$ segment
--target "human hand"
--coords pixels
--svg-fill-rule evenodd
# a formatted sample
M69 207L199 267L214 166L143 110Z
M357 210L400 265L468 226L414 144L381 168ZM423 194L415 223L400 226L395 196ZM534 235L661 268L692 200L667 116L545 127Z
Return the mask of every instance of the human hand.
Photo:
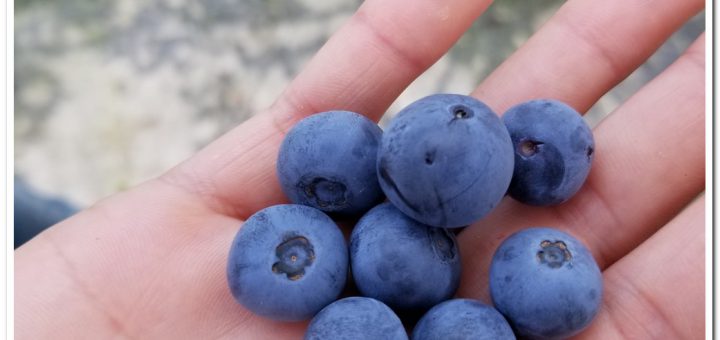
M226 284L225 269L229 247L242 221L258 209L284 201L273 167L282 137L297 120L313 113L333 109L348 109L378 119L404 88L448 50L491 1L368 1L328 42L272 106L203 149L198 154L158 178L104 200L36 237L15 252L15 329L18 339L66 338L300 338L307 323L282 323L254 316L235 302ZM587 245L604 271L605 294L600 314L581 338L700 338L704 331L704 197L695 198L705 189L704 38L699 38L681 58L619 108L595 129L596 157L588 181L573 200L554 208L530 208L508 198L489 216L459 234L464 273L458 295L488 301L487 270L492 252L504 237L524 227L547 224L569 232ZM701 0L607 1L576 0L566 3L538 33L494 72L472 93L499 113L524 100L542 97L560 99L582 112L639 65L684 21L704 7Z

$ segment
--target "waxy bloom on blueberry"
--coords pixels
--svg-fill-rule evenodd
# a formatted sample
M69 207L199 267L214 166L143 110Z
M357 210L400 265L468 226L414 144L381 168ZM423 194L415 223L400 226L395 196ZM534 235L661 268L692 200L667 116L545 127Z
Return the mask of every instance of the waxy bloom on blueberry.
M378 125L362 115L347 111L329 111L312 115L298 122L286 135L280 147L277 163L277 173L283 191L293 203L307 205L328 212L347 214L362 214L381 201L384 196L379 186L375 170L377 150L383 132Z
M483 217L497 205L506 193L512 176L514 156L511 141L508 133L498 116L485 104L469 96L450 94L436 94L421 99L402 109L391 122L382 138L378 155L377 170L381 187L390 201L403 213L424 224L436 227L448 228L463 227Z
M557 100L542 99L525 102L512 107L503 116L503 121L508 130L515 149L514 173L508 192L510 196L523 203L542 206L559 204L568 200L581 188L589 173L594 156L595 147L592 132L579 113L569 106Z
M348 252L344 237L335 223L321 211L307 206L287 204L272 206L257 212L246 221L234 239L230 250L227 268L227 278L232 293L239 303L254 313L273 319L293 321L309 319L321 309L337 299L346 282L348 261Z
M601 305L603 285L601 272L592 255L584 245L568 234L555 229L539 227L522 230L508 237L497 249L492 259L489 280L491 297L494 305L509 321L517 335L534 339L562 339L575 335L588 326L597 313Z

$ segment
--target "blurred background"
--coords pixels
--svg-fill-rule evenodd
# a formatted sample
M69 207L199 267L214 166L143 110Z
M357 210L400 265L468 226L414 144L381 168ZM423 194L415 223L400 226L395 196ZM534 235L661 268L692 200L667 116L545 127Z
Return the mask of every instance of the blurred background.
M106 196L158 175L270 104L335 30L339 28L362 3L357 0L144 0L16 0L15 5L15 161L16 183L16 204L23 199L30 215L46 220L57 220ZM564 1L554 0L500 0L495 2L448 53L404 92L390 108L381 125L402 107L423 96L438 92L468 93L548 19ZM599 101L585 117L592 126L667 66L704 30L704 12L690 21L667 42L639 69Z

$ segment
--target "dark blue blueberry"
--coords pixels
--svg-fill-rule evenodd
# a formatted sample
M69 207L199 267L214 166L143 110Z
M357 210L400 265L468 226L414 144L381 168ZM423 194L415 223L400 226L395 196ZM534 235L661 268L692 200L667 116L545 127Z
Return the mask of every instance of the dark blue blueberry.
M328 111L310 116L297 123L287 134L280 148L277 164L277 171L282 190L293 203L311 206L326 212L335 212L345 214L359 214L364 213L382 200L383 195L378 183L375 167L378 146L383 132L374 122L359 114L346 111Z
M570 199L580 188L587 178L594 155L594 142L591 130L577 111L560 101L543 99L544 100L532 100L512 107L503 115L503 121L509 131L515 150L515 166L513 178L509 190L510 196L523 203L542 206L558 204Z
M511 235L497 249L492 259L489 282L491 295L494 305L509 321L517 335L537 339L560 339L569 337L578 333L590 324L600 308L603 288L601 272L590 252L578 240L563 232L549 228L530 228Z
M363 295L380 300L399 312L425 310L440 302L452 297L458 287L461 268L460 257L454 234L445 229L426 226L406 216L390 203L384 203L372 209L362 217L353 230L350 241L351 270L358 289Z
M38 191L23 179L15 176L14 183L14 247L17 248L37 235L44 230L69 217L77 212L79 209L62 197L50 197Z
M431 309L422 317L413 330L412 340L506 340L515 339L512 329L503 316L495 309L478 301L469 299L452 299L437 305Z
M327 306L316 315L311 322L305 334L304 340L374 340L378 339L397 340L408 339L407 334L398 316L387 306L381 302L371 298L363 297L349 297L337 301Z
M381 187L391 202L405 214L427 225L446 228L452 228L465 226L481 218L496 206L507 191L513 172L513 149L508 133L501 121L489 107L472 97L452 94L436 94L421 99L402 109L391 122L382 139L378 156L377 169Z
M309 319L321 309L336 299L344 288L347 276L348 252L344 237L337 225L324 213L311 207L290 204L272 206L255 213L243 225L234 239L229 255L227 271L229 285L234 296L238 302L254 313L271 319L293 321Z

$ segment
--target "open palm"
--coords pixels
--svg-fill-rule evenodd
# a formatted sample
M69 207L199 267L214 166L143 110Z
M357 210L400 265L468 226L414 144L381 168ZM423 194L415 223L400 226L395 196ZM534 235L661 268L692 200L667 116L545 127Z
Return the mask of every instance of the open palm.
M217 140L190 159L156 179L106 199L39 235L15 252L15 334L20 339L191 338L300 338L307 323L282 323L256 317L235 302L226 284L225 269L229 247L243 220L261 208L285 201L275 175L275 160L282 137L296 121L313 113L334 109L352 110L377 120L406 86L444 54L489 4L490 0L414 1L368 0L319 52L272 106ZM705 249L704 220L705 148L704 39L702 35L681 58L616 110L595 129L596 159L584 188L571 201L553 208L532 208L506 198L491 215L461 232L458 238L463 260L463 276L458 295L488 301L487 272L492 252L507 235L522 228L539 225L554 226L572 233L587 245L603 270L605 289L601 311L592 326L578 337L601 338L695 339L704 335L704 290ZM612 1L575 0L567 2L539 32L479 85L472 94L500 113L520 101L536 98L556 98L583 112L637 67L686 20L703 8L702 0Z

